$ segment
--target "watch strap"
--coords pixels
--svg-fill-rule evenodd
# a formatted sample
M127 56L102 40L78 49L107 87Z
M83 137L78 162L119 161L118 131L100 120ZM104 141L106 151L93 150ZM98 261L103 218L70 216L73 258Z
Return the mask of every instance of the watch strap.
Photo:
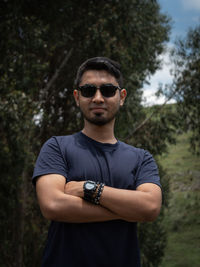
M104 187L105 184L103 183L96 182L88 180L84 183L83 187L84 195L84 200L88 201L94 204L98 205L100 204L100 200ZM87 189L87 183L89 183L93 184L93 188L89 189Z

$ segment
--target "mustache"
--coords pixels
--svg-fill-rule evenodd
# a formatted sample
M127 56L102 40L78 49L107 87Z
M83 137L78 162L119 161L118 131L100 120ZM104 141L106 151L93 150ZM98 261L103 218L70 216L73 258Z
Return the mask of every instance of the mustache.
M95 108L99 109L97 108L107 109L105 105L92 105L88 108L93 109L97 109Z

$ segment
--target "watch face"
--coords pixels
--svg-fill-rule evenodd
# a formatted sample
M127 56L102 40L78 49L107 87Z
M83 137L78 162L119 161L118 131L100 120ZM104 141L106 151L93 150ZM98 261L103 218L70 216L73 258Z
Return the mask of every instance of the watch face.
M88 190L92 190L94 188L94 184L90 183L86 183L85 188Z

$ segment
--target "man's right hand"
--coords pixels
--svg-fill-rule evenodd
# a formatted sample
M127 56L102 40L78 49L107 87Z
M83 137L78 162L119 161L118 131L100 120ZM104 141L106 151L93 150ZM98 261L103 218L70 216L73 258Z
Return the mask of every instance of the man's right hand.
M64 191L66 195L67 194L83 198L84 194L83 189L84 181L70 181L71 182L67 182L65 185Z

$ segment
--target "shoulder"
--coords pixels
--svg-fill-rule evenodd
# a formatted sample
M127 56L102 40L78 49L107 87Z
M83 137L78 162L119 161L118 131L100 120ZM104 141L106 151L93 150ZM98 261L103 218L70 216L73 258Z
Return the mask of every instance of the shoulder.
M68 171L67 152L68 148L73 141L74 138L72 134L68 136L54 136L48 139L43 145L38 156L35 166L33 176L33 182L35 182L35 178L36 178L43 175L55 173L53 174L59 174L65 177L67 177Z
M59 143L57 144L62 143L66 143L64 142L68 143L74 140L76 135L77 134L73 134L73 135L57 136L53 136L47 140L47 143Z
M44 143L42 148L45 149L47 147L51 148L52 149L57 148L55 147L60 147L70 144L74 142L75 136L76 134L72 135L60 136L53 136L50 138Z
M120 152L123 152L129 156L127 157L129 157L137 161L138 166L140 166L144 164L145 163L151 162L155 162L155 161L151 153L148 151L144 149L135 147L131 145L125 143L121 141L119 141Z
M157 165L153 157L150 152L144 149L138 148L135 147L127 144L120 141L121 150L125 150L129 152L126 152L126 153L128 160L126 158L126 162L129 162L134 160L135 164L135 174L136 180L135 185L136 189L139 185L146 183L151 183L156 184L161 187L159 174Z
M121 141L119 141L119 146L122 151L124 150L128 152L132 153L142 158L143 158L146 153L148 154L149 152L141 148L138 148L131 145L125 143Z

